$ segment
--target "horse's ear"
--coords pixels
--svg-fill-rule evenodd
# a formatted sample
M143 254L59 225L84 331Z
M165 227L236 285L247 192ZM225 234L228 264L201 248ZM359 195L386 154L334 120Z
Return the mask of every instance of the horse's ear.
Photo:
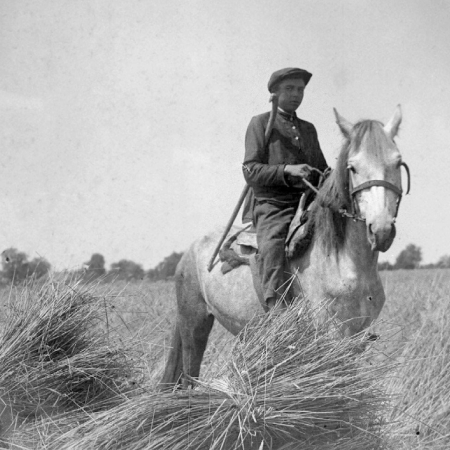
M398 131L402 118L401 106L397 105L396 109L393 116L392 117L389 121L384 127L384 130L388 136L392 139L397 135Z
M336 122L340 128L343 134L348 138L350 138L352 133L353 126L350 122L340 115L336 109L337 108L333 108L334 113L336 118Z

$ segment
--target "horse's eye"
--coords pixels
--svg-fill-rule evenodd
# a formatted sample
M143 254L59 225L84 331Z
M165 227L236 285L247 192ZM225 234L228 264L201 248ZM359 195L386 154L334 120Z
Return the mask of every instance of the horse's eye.
M350 164L347 166L347 169L354 173L356 173L356 171L354 167Z

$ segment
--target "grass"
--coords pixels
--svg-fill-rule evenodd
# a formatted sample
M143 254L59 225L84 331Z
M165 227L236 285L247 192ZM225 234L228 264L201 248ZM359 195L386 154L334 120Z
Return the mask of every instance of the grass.
M313 329L306 311L263 320L236 340L216 325L205 356L200 387L193 391L171 394L154 392L154 385L161 375L174 318L174 287L172 282L100 285L88 288L88 301L78 300L83 316L92 319L81 322L79 328L67 328L80 336L81 342L62 347L64 352L55 351L43 330L52 328L62 342L72 342L62 324L72 308L60 305L58 321L50 320L51 305L58 298L72 299L64 287L58 286L56 297L47 287L37 291L28 286L20 293L3 292L6 318L2 335L2 363L1 386L12 404L23 404L29 419L23 422L9 439L10 448L128 448L132 449L227 448L342 448L449 449L450 399L448 297L450 278L447 270L381 272L388 299L380 319L373 329L382 336L368 351L359 352L361 336L347 341L332 339L332 323L320 330ZM90 339L100 339L104 346L96 365L87 357L83 366L84 374L96 377L105 374L104 392L84 388L71 392L62 380L71 374L69 367L81 367L82 355L95 354L89 345ZM126 369L119 365L108 369L106 348L118 350L118 362L127 360ZM61 372L51 372L46 360L52 357L61 363ZM64 365L61 354L74 363ZM15 380L16 376L28 383L22 386ZM110 405L102 410L105 401L96 402L103 397ZM94 306L91 313L86 310L87 305ZM76 297L67 304L76 304ZM50 350L41 344L46 341Z
M398 359L401 363L396 372L389 378L389 389L396 399L390 418L390 433L395 437L398 449L450 449L450 305L449 301L450 281L448 270L423 270L386 275L395 293L396 303L392 302L385 314L400 319L402 325L399 331Z
M305 445L309 448L338 449L382 448L381 429L389 397L383 393L380 381L388 366L372 366L369 352L361 352L361 346L366 343L365 336L336 340L334 325L332 321L315 326L305 305L296 305L287 314L262 317L254 323L234 343L230 358L223 366L214 382L202 382L197 390L172 394L149 392L134 397L107 411L92 416L82 424L63 434L49 437L50 448L67 449L106 449L110 448L163 450L206 449L273 448L295 448L299 445Z
M138 375L137 365L133 363L134 352L110 338L109 325L105 319L105 310L110 309L104 297L93 295L92 288L76 284L72 285L50 280L41 285L30 283L10 291L5 304L0 343L0 375L1 399L11 421L32 420L64 411L76 411L80 409L91 412L109 407L121 401L121 397L131 390L127 380Z

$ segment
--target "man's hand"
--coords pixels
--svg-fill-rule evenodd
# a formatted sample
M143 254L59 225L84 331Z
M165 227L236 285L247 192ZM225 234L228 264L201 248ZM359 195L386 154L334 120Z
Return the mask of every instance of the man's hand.
M286 165L284 171L285 174L294 177L298 177L307 179L311 173L312 169L308 164L300 164L296 165Z

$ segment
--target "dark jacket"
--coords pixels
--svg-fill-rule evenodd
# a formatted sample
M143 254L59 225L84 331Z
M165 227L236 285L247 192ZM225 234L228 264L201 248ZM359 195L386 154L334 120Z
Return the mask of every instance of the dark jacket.
M284 173L284 167L288 164L307 164L322 171L328 167L320 147L316 130L313 124L279 111L267 145L264 145L266 129L270 114L269 112L253 117L248 127L245 140L245 157L243 167L244 176L247 182L253 189L256 199L260 201L269 200L290 203L298 201L302 192L306 189L304 186L294 187L300 181L289 179ZM318 174L314 174L309 179L314 185L317 180Z

